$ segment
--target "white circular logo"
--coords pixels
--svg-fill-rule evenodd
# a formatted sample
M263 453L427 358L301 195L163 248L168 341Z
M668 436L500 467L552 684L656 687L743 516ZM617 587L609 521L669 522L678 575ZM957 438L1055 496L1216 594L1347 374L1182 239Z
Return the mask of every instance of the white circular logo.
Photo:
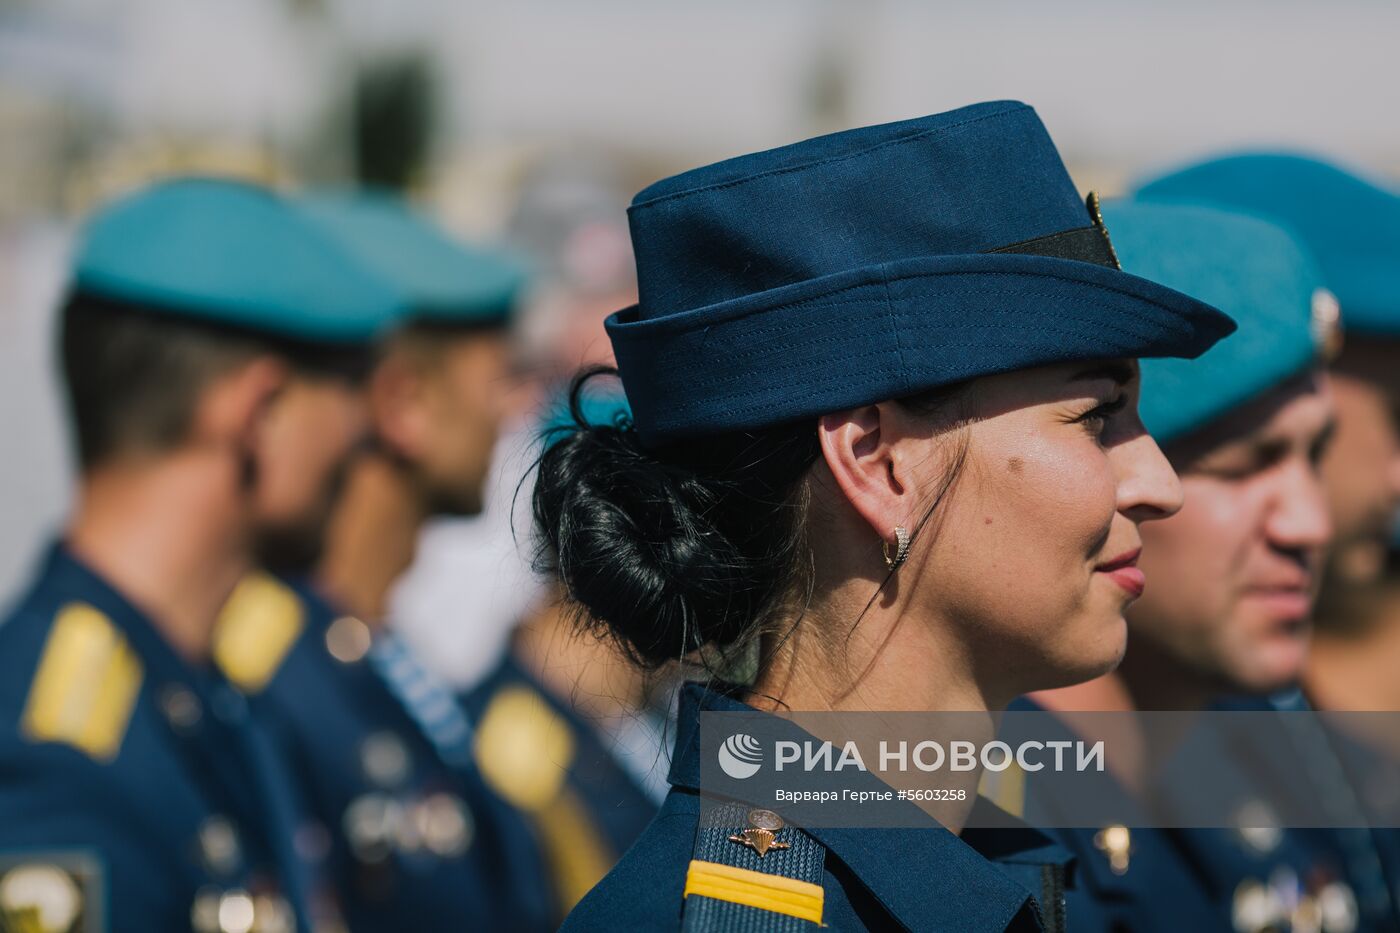
M726 775L736 779L745 779L754 775L762 765L762 749L758 740L748 734L736 733L728 738L720 747L718 753L719 764Z

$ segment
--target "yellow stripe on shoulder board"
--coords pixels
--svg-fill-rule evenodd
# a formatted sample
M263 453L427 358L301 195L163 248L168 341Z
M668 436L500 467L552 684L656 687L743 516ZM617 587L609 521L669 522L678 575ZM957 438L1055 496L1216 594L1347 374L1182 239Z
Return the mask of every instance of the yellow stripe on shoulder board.
M684 896L699 895L778 913L821 924L824 904L824 889L819 885L785 877L703 860L692 860L688 870Z
M304 609L301 599L290 587L268 574L256 573L243 578L222 610L216 627L213 648L213 659L227 678L246 693L255 693L263 689L276 672L304 627Z
M31 686L22 721L22 733L32 741L60 742L76 747L98 761L108 762L116 757L127 730L143 676L142 663L108 617L88 604L72 603L62 608L53 622L37 672Z

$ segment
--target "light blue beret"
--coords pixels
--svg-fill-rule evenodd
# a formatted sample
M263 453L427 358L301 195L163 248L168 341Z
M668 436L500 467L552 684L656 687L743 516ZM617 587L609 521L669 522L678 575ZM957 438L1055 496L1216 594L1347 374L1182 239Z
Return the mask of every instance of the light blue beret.
M74 290L106 299L301 341L347 344L368 343L396 321L406 307L404 294L389 280L363 264L283 196L264 188L230 180L186 178L161 182L115 202L92 217L80 237L71 281Z
M1285 229L1255 216L1199 206L1120 201L1104 203L1102 212L1124 270L1182 292L1221 309L1237 321L1238 330L1195 360L1143 359L1140 415L1150 432L1162 443L1189 433L1314 364L1329 337L1329 321L1335 325L1335 301L1322 285L1321 273L1300 243Z
M1144 184L1137 193L1139 199L1185 201L1209 203L1270 217L1293 231L1313 254L1332 291L1337 295L1348 333L1400 336L1400 195L1331 164L1290 154L1243 154L1201 163Z
M301 198L301 206L311 220L340 241L360 261L394 283L409 296L409 318L485 324L504 322L513 310L525 280L523 267L505 254L460 243L396 197L379 191L341 194L319 193Z

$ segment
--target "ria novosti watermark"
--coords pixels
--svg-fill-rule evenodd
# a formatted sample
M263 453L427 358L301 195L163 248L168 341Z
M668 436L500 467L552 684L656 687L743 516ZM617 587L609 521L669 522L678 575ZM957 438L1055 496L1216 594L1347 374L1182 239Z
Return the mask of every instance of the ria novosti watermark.
M1051 713L1032 709L995 716L983 713L811 713L707 712L700 714L700 790L704 798L773 808L798 825L867 826L923 825L937 808L921 804L977 803L967 815L967 825L1004 825L1009 814L1039 826L1286 827L1400 827L1400 713L1319 714L1312 711L1254 710L1195 713Z
M980 744L965 740L952 740L947 743L929 740L879 741L877 769L881 773L917 771L1002 772L1014 767L1027 772L1039 772L1049 767L1055 771L1105 771L1105 746L1102 740L1090 743L1080 740L1025 740L1014 746L997 739ZM848 769L870 772L858 743L851 740L838 745L828 740L778 740L773 741L772 766L775 773L790 770L838 772ZM742 732L731 735L720 745L716 757L722 771L731 778L741 780L753 777L761 768L765 757L762 742L753 736Z

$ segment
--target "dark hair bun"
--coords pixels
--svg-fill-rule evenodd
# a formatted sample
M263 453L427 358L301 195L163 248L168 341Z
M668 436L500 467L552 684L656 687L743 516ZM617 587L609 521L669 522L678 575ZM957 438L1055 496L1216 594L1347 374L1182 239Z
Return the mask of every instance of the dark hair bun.
M622 413L603 423L589 422L582 396L586 381L610 370L592 370L577 377L571 390L568 422L547 432L547 448L540 457L532 509L542 541L545 566L558 572L571 598L621 642L639 663L653 667L685 656L708 644L735 644L757 622L790 578L794 523L781 521L779 513L788 507L787 496L815 457L815 433L807 428L811 448L803 462L781 470L779 496L762 462L735 456L736 445L751 451L761 439L755 435L710 438L654 452L643 448L629 418Z

